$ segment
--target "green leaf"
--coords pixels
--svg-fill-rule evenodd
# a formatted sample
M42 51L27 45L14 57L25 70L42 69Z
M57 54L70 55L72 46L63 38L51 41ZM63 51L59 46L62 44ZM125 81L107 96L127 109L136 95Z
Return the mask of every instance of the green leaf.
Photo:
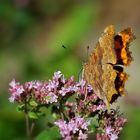
M20 104L22 105L18 105L16 109L18 111L23 111L25 106L25 104Z
M30 105L34 107L38 106L37 102L36 102L33 100L29 102Z
M38 115L34 112L28 112L28 114L29 118L34 119L38 119Z
M52 127L51 129L47 130L46 130L42 132L37 136L35 140L52 140L56 139L61 138L60 134L57 127Z
M47 100L49 100L53 97L49 96L46 96L45 99Z
M91 131L96 132L98 125L99 125L97 120L97 116L96 116L92 118L88 118L90 119L90 123L89 128Z

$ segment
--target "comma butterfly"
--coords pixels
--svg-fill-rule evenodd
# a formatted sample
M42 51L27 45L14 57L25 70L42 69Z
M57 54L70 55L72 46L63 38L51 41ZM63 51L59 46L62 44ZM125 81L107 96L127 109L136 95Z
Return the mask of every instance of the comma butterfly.
M130 43L135 39L135 37L131 30L131 28L127 28L117 34L115 34L115 30L113 25L107 26L102 35L99 39L96 45L96 48L92 51L90 57L89 55L88 61L84 64L83 69L83 77L87 82L89 84L92 86L95 92L101 100L102 99L108 105L114 102L118 97L126 94L125 88L124 88L126 80L128 79L128 75L124 72L124 66L128 66L131 62L133 60L129 48Z

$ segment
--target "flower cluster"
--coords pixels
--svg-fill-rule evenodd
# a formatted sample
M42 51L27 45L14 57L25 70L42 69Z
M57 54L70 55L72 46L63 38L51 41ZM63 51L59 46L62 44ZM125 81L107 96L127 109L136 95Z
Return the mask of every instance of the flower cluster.
M78 87L76 86L73 78L71 77L70 79L66 80L60 71L56 72L55 71L53 78L47 82L46 80L45 82L39 81L33 81L27 82L21 86L20 83L15 81L16 80L12 80L9 85L10 85L9 92L10 92L10 96L9 101L12 102L17 102L21 103L28 99L30 99L32 98L38 102L42 104L46 104L58 102L58 97L65 96L68 92L68 94L72 93L71 94L78 91Z
M39 118L39 114L44 114L40 111L39 107L47 107L51 104L51 112L55 114L55 119L58 117L60 120L55 121L55 125L57 125L64 140L70 140L75 139L82 140L86 140L89 132L96 133L96 140L114 140L118 139L123 127L126 122L126 119L122 118L118 110L113 109L109 111L106 107L105 102L98 97L94 91L94 89L83 80L78 81L80 82L75 82L73 77L66 79L63 74L59 71L54 73L54 74L51 80L45 81L33 81L27 82L21 85L20 83L13 80L9 83L10 87L9 89L10 95L9 102L16 102L20 104L22 108L21 110L27 114L31 114L31 118ZM89 122L85 120L93 120L97 121L93 123L92 122L88 123Z
M45 82L39 81L33 81L27 82L21 86L20 83L15 81L16 80L12 80L9 85L10 85L9 91L10 93L10 99L9 97L10 102L22 102L26 99L25 98L31 97L35 99L37 101L44 104L47 103L45 104L51 103L58 102L58 98L74 94L75 93L85 94L85 90L84 89L86 88L85 83L85 81L81 80L79 83L75 82L73 77L68 78L70 79L65 79L61 72L59 71L57 72L55 72L53 77L52 80L46 81Z
M77 138L79 140L86 140L87 138L88 127L89 123L82 118L80 117L76 117L72 118L69 122L67 122L63 120L59 120L54 123L59 127L60 131L61 134L64 139L65 140L72 140L73 138Z
M36 81L26 82L25 84L21 85L19 84L21 83L14 81L16 80L12 80L10 84L10 86L9 90L11 95L9 99L11 103L12 102L16 102L20 103L27 102L28 99L32 99L31 98L36 100L36 101L44 103L48 103L57 102L57 97L54 93L49 90L50 87L49 87L47 82Z
M92 113L97 113L99 111L104 111L106 108L106 106L103 100L102 100L95 94L93 89L90 85L86 85L86 82L84 81L82 81L82 90L83 91L79 92L79 99L77 103L77 111L83 113L87 114Z
M111 109L111 110L109 113L107 110L100 115L102 119L100 120L101 124L100 125L102 130L103 128L103 132L101 133L97 133L97 140L99 139L100 140L100 139L103 140L101 139L106 140L117 140L121 131L122 131L124 124L125 126L126 120L127 119L122 118L118 111L118 109L114 110L115 109Z

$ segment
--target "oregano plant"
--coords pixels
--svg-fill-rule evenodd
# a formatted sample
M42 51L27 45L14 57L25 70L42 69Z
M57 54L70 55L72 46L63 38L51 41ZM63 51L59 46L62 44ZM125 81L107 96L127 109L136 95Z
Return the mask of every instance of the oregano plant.
M26 82L22 84L16 80L12 80L9 85L9 91L10 95L9 100L12 103L16 103L18 110L24 113L26 121L26 131L28 139L45 140L57 140L61 139L66 140L86 140L90 138L98 140L116 140L118 139L123 128L127 120L121 114L118 107L116 109L108 108L103 100L98 97L94 91L94 88L88 84L84 79L78 80L80 81L75 81L73 76L69 78L65 78L61 71L56 71L53 76L51 80L45 81L32 81ZM43 123L46 123L47 128L44 128L44 132L40 132L36 138L32 135L35 127L37 126L36 122L41 120L45 116L50 118Z

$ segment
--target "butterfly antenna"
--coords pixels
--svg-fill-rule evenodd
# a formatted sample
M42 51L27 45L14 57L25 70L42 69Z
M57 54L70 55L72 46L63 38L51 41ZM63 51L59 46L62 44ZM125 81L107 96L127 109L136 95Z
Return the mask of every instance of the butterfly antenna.
M78 74L78 79L80 79L78 80L83 79L83 65ZM86 61L87 61L89 54L89 46L87 46L87 50L86 48L87 52L86 57Z
M78 73L78 78L79 80L83 79L83 71L82 73L83 69L83 66Z
M88 60L89 52L89 46L87 46L87 51L86 58L86 62Z

